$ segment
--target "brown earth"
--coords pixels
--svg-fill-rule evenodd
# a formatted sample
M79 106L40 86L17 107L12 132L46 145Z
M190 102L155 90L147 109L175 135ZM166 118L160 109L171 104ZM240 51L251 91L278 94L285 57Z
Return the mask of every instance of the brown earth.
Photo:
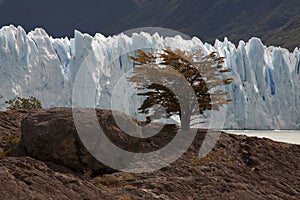
M244 136L239 136L222 133L213 150L204 158L200 159L198 155L201 144L207 133L203 130L199 130L196 138L193 144L185 154L173 164L160 170L150 173L134 174L122 172L116 172L103 165L95 171L90 163L96 160L84 159L78 149L82 148L72 122L71 109L57 108L53 109L22 112L16 111L0 112L0 123L1 143L3 151L11 150L1 156L5 158L0 159L0 199L300 199L300 146L276 142L268 139L251 138ZM113 119L110 111L97 110L97 115L101 125L110 139L120 147L135 152L147 152L159 149L172 140L178 127L168 125L157 135L149 139L138 140L128 136L118 128ZM141 123L120 113L121 118L128 119L138 127ZM19 141L21 136L21 121L26 115L26 119L22 123L22 140L17 149L13 143ZM4 157L16 153L24 156L19 157ZM68 148L63 149L63 141L69 141ZM83 170L79 164L83 159L86 163ZM54 156L57 152L57 148L64 156ZM71 167L67 163L79 162Z
M0 160L0 199L14 200L21 199L27 200L30 199L77 199L112 199L114 194L105 189L97 187L87 181L69 173L65 173L57 172L49 168L45 163L28 157L20 157L18 158L4 158Z

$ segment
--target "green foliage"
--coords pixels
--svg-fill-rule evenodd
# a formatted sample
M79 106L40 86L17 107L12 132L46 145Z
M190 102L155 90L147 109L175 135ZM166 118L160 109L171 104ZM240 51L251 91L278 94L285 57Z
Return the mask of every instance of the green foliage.
M7 108L7 109L12 110L20 110L37 109L42 108L42 106L41 101L36 98L32 96L28 97L30 98L24 98L18 97L11 100L6 101L5 103L9 105Z
M189 130L191 123L191 117L198 114L203 114L207 110L219 110L220 107L231 101L226 99L227 92L217 88L222 85L227 85L232 82L232 78L222 78L222 74L231 71L223 68L224 57L218 57L215 52L205 56L199 50L193 53L188 51L183 51L178 49L173 51L169 48L165 48L162 53L154 54L142 51L138 51L138 57L130 57L137 66L135 69L132 77L128 78L129 81L136 83L138 91L142 91L138 95L147 97L139 109L140 113L151 114L152 119L168 118L174 115L179 115L182 129ZM160 104L160 108L156 108L153 113L152 107ZM199 109L194 109L197 105Z

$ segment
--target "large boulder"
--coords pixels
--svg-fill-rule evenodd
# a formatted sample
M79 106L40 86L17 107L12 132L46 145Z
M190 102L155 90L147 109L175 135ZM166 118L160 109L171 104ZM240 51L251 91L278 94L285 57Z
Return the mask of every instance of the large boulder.
M53 109L41 110L32 115L29 116L24 119L21 126L22 136L20 145L24 150L26 155L42 161L50 162L67 167L72 170L78 172L82 172L89 170L96 174L101 174L114 171L113 169L104 165L100 162L87 150L78 134L78 133L74 124L72 109L68 108L55 108ZM100 124L107 137L115 144L121 148L132 151L136 151L139 145L136 145L137 139L129 136L120 130L116 124L111 111L101 110L97 110L96 113ZM84 117L83 122L85 133L80 134L90 134L94 129L93 125L88 122L94 119L89 119L91 109L81 109L74 112L82 112ZM120 121L126 121L130 123L132 127L137 126L138 122L132 118L122 113L116 112ZM103 146L103 151L105 151L105 144L101 141L94 141L95 139L91 137L91 143L96 142L96 144ZM125 162L128 158L119 157L118 159L114 159L114 162Z

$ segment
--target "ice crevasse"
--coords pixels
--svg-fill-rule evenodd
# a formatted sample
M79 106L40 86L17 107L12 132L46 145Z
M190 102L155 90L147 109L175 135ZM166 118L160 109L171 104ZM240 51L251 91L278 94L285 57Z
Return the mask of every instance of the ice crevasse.
M102 108L111 108L108 100L112 95L117 99L122 99L123 111L129 111L128 105L139 105L143 100L136 98L131 98L124 89L117 91L114 87L126 72L134 66L128 55L136 50L145 48L154 49L160 49L167 46L173 49L177 48L193 51L200 48L206 54L216 51L221 56L226 56L225 67L229 67L232 71L230 76L234 78L234 83L229 86L230 98L234 101L227 106L225 128L234 129L300 129L300 49L296 48L292 53L281 47L265 47L259 38L251 38L248 42L240 41L237 47L226 38L222 41L216 40L214 45L207 44L195 37L190 40L183 39L179 36L171 37L162 37L158 34L151 35L147 33L135 33L131 37L121 34L116 36L106 37L100 34L92 36L75 31L75 37L70 39L66 38L62 39L53 38L47 34L45 30L37 28L27 34L21 26L17 27L11 25L0 28L0 109L6 109L5 100L12 99L17 96L34 96L41 100L44 107L51 107L72 106L72 90L79 70L88 57L89 63L95 66L92 76L94 81L97 86L95 92L95 106Z

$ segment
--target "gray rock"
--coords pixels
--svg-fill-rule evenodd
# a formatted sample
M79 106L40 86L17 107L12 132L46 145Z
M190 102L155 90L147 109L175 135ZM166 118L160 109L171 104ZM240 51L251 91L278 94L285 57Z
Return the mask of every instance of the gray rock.
M86 170L90 170L96 174L101 174L116 171L100 163L87 149L83 144L76 129L72 115L72 110L69 108L54 108L56 109L41 110L32 115L25 118L22 122L21 131L22 131L22 135L20 147L25 150L26 155L42 161L50 162L67 167L76 172L83 172ZM129 137L119 129L117 127L114 121L111 111L97 110L97 115L102 128L109 139L115 144L121 148L126 148L133 151L137 149L136 139ZM88 116L83 123L84 129L84 134L91 135L91 145L98 145L97 148L105 150L105 143L98 138L90 133L94 131L93 124L89 124L90 120ZM89 109L79 111L89 115ZM126 120L130 119L127 115L120 115ZM123 162L122 157L121 157L114 162Z

